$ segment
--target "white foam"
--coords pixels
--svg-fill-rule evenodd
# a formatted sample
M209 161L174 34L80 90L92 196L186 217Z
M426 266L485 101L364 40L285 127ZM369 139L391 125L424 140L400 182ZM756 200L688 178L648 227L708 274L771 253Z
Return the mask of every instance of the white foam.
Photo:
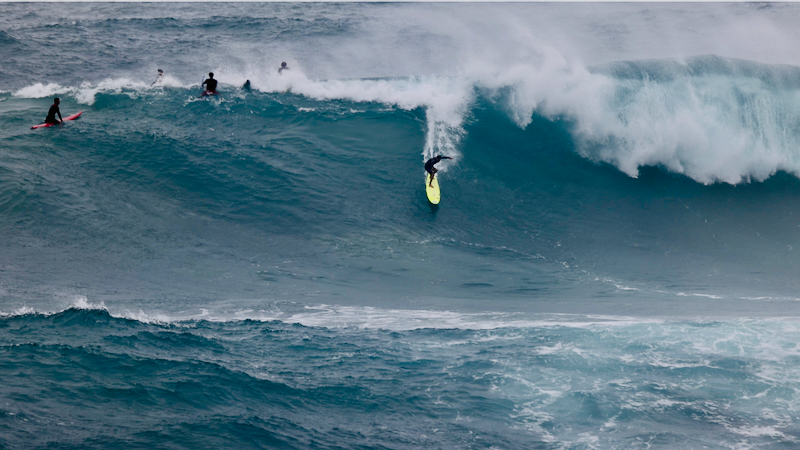
M51 83L46 84L40 83L36 83L26 87L12 93L13 97L26 98L43 98L66 94L73 92L74 88L71 88Z
M315 81L309 80L300 72L295 72L292 76L267 83L267 89L283 89L318 100L347 100L357 102L374 102L392 105L405 110L425 108L428 129L423 154L424 159L430 158L437 154L457 158L459 154L457 145L463 133L462 125L463 119L473 98L470 83L466 80L441 77L370 80L347 80ZM446 170L451 163L442 164L441 169Z
M190 85L169 74L164 74L164 76L157 80L155 83L152 82L146 86L150 88L169 87L187 88L191 86Z
M506 328L546 328L559 327L582 328L598 326L622 326L645 323L661 323L659 319L606 316L595 316L591 318L586 316L561 314L539 315L529 319L515 314L495 312L473 313L463 313L451 311L412 310L386 309L362 306L347 306L322 305L306 308L306 312L278 318L287 323L297 323L307 326L337 328L383 329L397 331L420 329L454 329L487 330ZM575 353L580 350L569 349Z
M557 342L553 347L541 346L534 349L534 350L537 355L549 355L559 353L563 351L563 346L561 342Z
M687 75L669 81L633 80L617 80L603 74L590 72L578 62L570 61L553 48L541 47L538 64L518 64L496 74L475 72L474 82L488 93L519 127L526 128L535 112L553 120L564 118L573 123L572 131L581 154L589 158L610 163L632 177L637 177L642 166L661 166L705 184L720 182L735 184L753 180L762 181L781 169L800 176L800 161L795 150L800 144L800 135L788 131L800 118L800 113L793 105L800 103L800 91L771 88L761 80L733 74L717 76Z
M800 176L799 136L792 131L800 118L798 89L776 89L754 76L688 73L668 79L617 79L588 69L594 64L651 59L682 61L693 55L722 55L770 63L799 64L800 58L791 43L800 39L796 23L798 12L793 9L761 8L732 4L660 4L655 12L649 5L631 3L607 5L540 4L534 5L393 5L365 12L365 20L357 24L359 39L348 35L327 38L334 51L320 50L320 42L313 40L255 50L250 42L231 43L226 55L214 55L216 78L230 86L240 86L249 79L253 88L264 92L289 92L314 99L385 103L406 110L425 108L427 133L422 154L423 160L440 153L457 159L441 163L441 170L458 163L466 118L474 101L476 87L495 101L519 127L527 127L535 113L551 119L568 119L579 151L588 158L612 164L634 178L643 166L661 166L703 183L738 183L765 179L781 169ZM121 89L139 91L150 88L152 77L144 81L117 79L71 88L55 84L34 84L13 93L16 97L39 98L68 94L81 103L92 104L98 91ZM189 86L169 73L155 86ZM291 69L278 74L281 57Z
M289 92L319 101L342 100L365 103L371 102L384 104L406 110L425 109L428 130L423 155L424 160L439 154L457 159L460 155L458 145L464 133L462 123L471 103L474 99L472 79L460 77L409 77L386 79L352 79L314 80L307 78L300 68L294 67L280 75L271 70L248 70L243 73L230 68L221 68L214 77L225 81L224 86L241 86L248 78L251 82L251 88L264 92ZM96 84L84 83L77 87L37 83L14 92L14 96L22 98L44 98L59 95L71 95L78 103L92 105L100 92L123 93L133 96L146 91L166 87L176 87L187 88L192 86L167 73L159 82L151 86L151 82L121 78L109 78ZM455 161L445 161L438 167L444 172ZM301 112L314 111L316 108L300 107ZM364 111L351 108L351 115ZM188 101L198 100L194 97Z
M102 301L98 303L91 303L86 297L81 295L66 294L57 296L63 299L65 296L69 306L65 309L98 310L102 310L109 311ZM37 314L41 314L47 316L63 312L64 310L59 311L39 310L29 306L23 306L10 313L0 311L0 317L10 317Z
M385 15L377 11L373 24L365 25L365 33L382 47L404 57L387 65L397 73L416 73L410 67L448 74L448 82L459 87L458 107L432 95L422 103L431 112L424 156L428 157L441 148L458 151L460 119L436 117L437 111L453 117L463 117L463 105L468 105L472 85L481 88L507 112L511 120L521 127L528 126L534 113L571 122L580 153L589 158L610 163L634 178L642 166L661 166L702 183L738 183L765 179L781 169L800 176L800 160L796 153L800 139L793 131L799 119L800 90L772 88L757 78L743 75L687 74L660 81L645 76L634 80L617 79L586 69L592 64L649 59L685 61L687 56L708 54L730 56L770 63L800 63L797 53L788 43L798 40L797 11L732 5L661 4L656 11L642 4L562 5L508 6L471 5L463 8L387 8ZM381 55L363 61L337 60L337 66L369 71ZM331 86L320 86L329 98L347 97L361 102L358 94L338 92ZM303 84L283 80L285 89L314 97ZM411 56L411 46L425 48L426 58ZM383 94L373 101L395 101ZM414 23L413 29L399 23Z
M0 311L0 317L12 317L26 315L36 314L38 312L33 308L26 306L24 306L12 312L8 313Z
M90 303L87 297L80 295L73 295L71 307L75 309L90 310L103 310L108 311L108 309L102 301L98 303Z
M371 102L384 104L405 110L425 109L428 130L423 155L424 159L440 154L457 159L460 155L458 144L463 134L462 124L474 99L474 78L470 76L412 76L373 78L346 78L314 79L307 76L302 65L292 59L287 60L290 70L278 74L277 69L279 62L261 57L251 58L242 66L224 65L214 69L215 77L233 86L241 86L249 80L252 89L267 93L292 93L320 101L343 100L354 102ZM447 161L436 167L445 172L455 161ZM343 62L342 66L353 66ZM311 110L300 107L300 111ZM356 108L353 113L361 110Z
M782 439L786 439L790 441L795 441L795 439L788 436L779 430L771 426L753 426L733 427L725 427L731 432L745 436L752 437L759 437L763 436L772 437L777 437Z
M119 94L124 92L132 96L149 89L168 86L186 88L190 86L171 76L165 75L162 81L153 86L146 82L127 78L108 78L96 84L85 82L76 87L71 87L50 83L46 84L38 83L25 87L12 93L13 97L24 98L45 98L59 95L72 97L80 104L92 105L96 100L96 95L101 92L107 92Z
M177 315L160 315L157 321L164 322L175 322L195 320L205 320L215 322L222 322L234 320L275 321L312 327L368 329L381 329L395 331L405 331L421 329L443 329L492 330L510 328L555 328L562 327L571 328L620 327L644 324L656 324L663 323L663 319L615 316L556 314L536 314L529 316L514 313L490 312L465 313L445 310L416 310L388 309L366 306L317 305L304 307L302 312L284 312L274 309L270 310L226 312L203 310L203 314L189 313ZM480 336L467 341L452 341L448 346L502 339L507 340L519 339L520 335L510 335L501 337L495 336ZM561 350L582 355L582 350L570 346ZM147 315L143 315L143 320L148 320ZM128 315L132 318L140 316Z
M555 421L554 417L549 413L536 409L535 403L529 402L517 408L511 418L521 421L524 429L537 435L545 442L552 443L558 440L544 425Z
M242 309L231 312L218 309L200 308L196 311L168 312L133 310L125 308L109 310L103 302L91 303L84 297L75 296L70 307L81 309L102 309L108 311L112 316L135 320L145 323L174 324L191 326L188 322L199 320L222 322L248 320L265 322L280 321L289 324L298 324L310 327L376 329L403 331L422 329L444 329L489 330L512 328L595 328L620 327L664 323L661 319L614 316L593 316L562 314L536 314L526 316L514 313L490 312L460 313L455 311L386 309L364 306L318 305L303 307L302 312L285 312L275 307L269 310ZM516 340L524 337L514 333L506 335L482 335L466 340L449 342L445 346L450 346L499 340ZM583 356L584 351L573 346L562 347L557 343L553 348L544 346L536 350L542 354L568 352ZM50 311L38 311L26 308L19 313L32 313L55 314ZM430 345L443 345L437 342Z
M176 320L176 317L158 313L146 313L140 309L137 311L124 310L117 317L133 320L143 323L152 324L167 324L181 322L188 319L180 320Z
M693 296L697 297L701 297L713 299L723 299L724 297L716 295L710 294L705 294L693 293L689 294L681 292L680 292L675 295L682 297Z

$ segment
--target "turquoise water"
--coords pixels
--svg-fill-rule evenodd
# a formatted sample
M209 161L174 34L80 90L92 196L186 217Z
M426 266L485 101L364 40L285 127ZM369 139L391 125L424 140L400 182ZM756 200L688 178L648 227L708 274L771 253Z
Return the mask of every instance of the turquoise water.
M111 448L794 448L797 444L798 283L800 67L791 45L799 10L795 5L681 4L124 4L0 5L0 76L0 233L0 447ZM422 164L437 153L454 158L439 164L442 202L436 208L425 200ZM35 131L56 95L64 116L83 110L80 120ZM219 97L201 98L200 81L211 70L220 81ZM151 87L158 67L167 75ZM277 74L283 60L291 70Z

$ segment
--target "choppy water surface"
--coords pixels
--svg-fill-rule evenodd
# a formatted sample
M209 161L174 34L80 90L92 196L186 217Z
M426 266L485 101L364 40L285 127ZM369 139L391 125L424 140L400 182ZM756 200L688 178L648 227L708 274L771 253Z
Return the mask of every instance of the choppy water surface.
M800 63L796 54L798 6L784 4L96 4L0 4L0 137L0 446L6 448L620 448L793 448L797 446L798 232L800 228ZM423 162L437 153L454 158L439 164L443 200L438 208L428 204L423 190ZM84 111L79 121L35 131L56 95L64 115ZM201 99L201 82L210 70L220 82L220 96ZM159 67L167 75L151 86Z

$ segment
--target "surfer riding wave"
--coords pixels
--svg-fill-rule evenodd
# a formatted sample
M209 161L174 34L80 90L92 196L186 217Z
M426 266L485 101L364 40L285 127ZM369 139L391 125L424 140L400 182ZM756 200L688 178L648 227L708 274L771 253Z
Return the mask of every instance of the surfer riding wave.
M443 159L453 159L450 157L439 155L435 157L428 160L425 164L425 171L431 175L429 184L432 188L433 179L434 181L434 175L439 171L433 166L438 163Z

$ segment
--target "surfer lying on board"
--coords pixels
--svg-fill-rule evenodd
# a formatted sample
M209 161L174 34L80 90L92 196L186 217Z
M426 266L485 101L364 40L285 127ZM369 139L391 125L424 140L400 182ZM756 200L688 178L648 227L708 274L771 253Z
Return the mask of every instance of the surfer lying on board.
M54 104L50 108L47 116L44 123L53 124L58 124L64 121L61 115L59 106L60 102L60 98L54 98ZM57 113L60 121L54 117Z
M214 75L211 71L209 74L209 79L205 80L202 84L201 86L206 86L206 92L210 94L216 94L217 80L213 79Z
M425 164L425 171L431 174L430 182L429 184L432 188L432 183L434 178L434 174L439 171L433 166L438 163L443 159L453 159L450 157L448 157L440 155L435 157L428 160Z

